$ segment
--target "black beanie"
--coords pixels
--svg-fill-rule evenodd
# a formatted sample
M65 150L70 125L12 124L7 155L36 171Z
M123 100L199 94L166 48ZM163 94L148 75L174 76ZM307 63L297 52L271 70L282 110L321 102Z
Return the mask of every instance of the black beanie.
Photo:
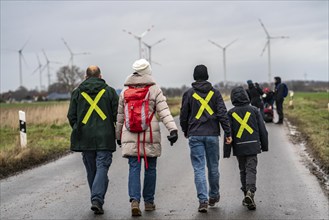
M207 67L204 65L197 65L194 70L194 75L193 73L194 80L199 81L204 81L208 80L209 76L208 75Z

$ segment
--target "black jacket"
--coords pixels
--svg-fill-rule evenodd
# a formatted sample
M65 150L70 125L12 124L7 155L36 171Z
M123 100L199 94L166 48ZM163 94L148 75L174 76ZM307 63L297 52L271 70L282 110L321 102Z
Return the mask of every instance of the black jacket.
M194 136L220 136L220 123L226 136L231 136L230 128L228 119L227 114L227 110L225 104L219 91L213 88L211 84L207 81L197 81L192 84L192 88L188 90L183 94L182 105L180 111L180 124L185 137ZM210 91L215 92L208 103L209 106L214 112L211 116L205 108L201 116L198 120L196 117L198 113L201 106L202 106L200 102L193 97L193 93L197 93L201 98L205 99Z
M263 103L261 97L262 94L263 96L263 93L260 87L256 87L252 84L249 84L248 87L247 91L246 89L250 101L252 105L258 108L262 108L263 107Z
M233 140L231 145L224 144L224 158L230 156L231 152L231 148L233 147L233 155L238 156L242 156L255 155L261 153L261 151L268 151L268 134L263 120L258 109L251 105L246 92L243 87L237 87L232 90L231 95L231 100L234 107L228 111L228 116L230 123L232 131L232 136ZM249 118L246 122L246 126L249 130L240 126L245 122L240 122L235 118L240 118L240 121L244 121L248 116L250 114Z
M91 77L84 81L73 91L67 117L72 128L71 139L71 150L74 151L99 150L108 150L113 152L116 150L115 135L115 127L118 104L118 96L113 88L109 87L103 79ZM88 94L93 101L97 95L102 89L106 89L104 93L97 104L106 117L104 121L94 108L86 124L82 123L82 122L90 107L91 106L83 96L82 91Z

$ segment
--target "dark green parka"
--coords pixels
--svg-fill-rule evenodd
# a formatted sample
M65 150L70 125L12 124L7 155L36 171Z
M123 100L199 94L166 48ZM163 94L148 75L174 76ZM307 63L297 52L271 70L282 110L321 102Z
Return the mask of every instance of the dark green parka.
M67 117L72 128L71 141L71 150L74 151L99 150L108 150L113 152L116 150L115 135L115 126L117 114L118 102L118 96L115 90L106 84L106 82L102 79L94 77L90 77L84 81L73 91ZM95 98L102 89L106 90L97 103L97 105L106 117L104 121L94 108L88 120L85 124L82 122L91 105L82 94L84 91L95 103Z

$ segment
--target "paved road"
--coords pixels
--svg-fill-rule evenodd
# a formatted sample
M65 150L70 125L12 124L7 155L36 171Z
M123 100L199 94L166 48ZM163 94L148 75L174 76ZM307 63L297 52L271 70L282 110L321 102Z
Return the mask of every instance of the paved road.
M158 178L156 196L157 211L144 213L142 219L294 219L328 219L329 213L329 202L316 179L301 162L298 147L290 143L285 127L273 124L267 124L270 141L270 151L259 156L258 177L256 199L257 211L249 211L241 205L242 195L240 190L239 177L236 158L222 159L220 164L221 176L221 200L219 205L209 209L208 213L202 214L197 212L198 203L193 181L193 172L189 157L189 151L186 139L179 132L179 142L172 147L166 141L167 132L163 132L163 154L158 161ZM0 219L116 219L131 219L127 190L127 181L128 167L127 160L121 157L120 149L117 150L109 174L110 182L104 208L106 214L96 217L90 209L88 188L80 153L74 153L48 164L25 172L19 175L0 181L1 193L1 208Z

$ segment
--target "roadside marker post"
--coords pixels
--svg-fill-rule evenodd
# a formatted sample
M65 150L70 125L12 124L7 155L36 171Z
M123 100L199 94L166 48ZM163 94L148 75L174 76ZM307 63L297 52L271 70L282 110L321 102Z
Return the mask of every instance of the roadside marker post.
M26 148L27 147L27 143L26 126L26 121L25 112L20 110L19 113L19 120L20 136L20 143L22 148Z
M292 109L294 108L294 106L293 102L294 92L292 91L290 91L290 95L289 108Z

